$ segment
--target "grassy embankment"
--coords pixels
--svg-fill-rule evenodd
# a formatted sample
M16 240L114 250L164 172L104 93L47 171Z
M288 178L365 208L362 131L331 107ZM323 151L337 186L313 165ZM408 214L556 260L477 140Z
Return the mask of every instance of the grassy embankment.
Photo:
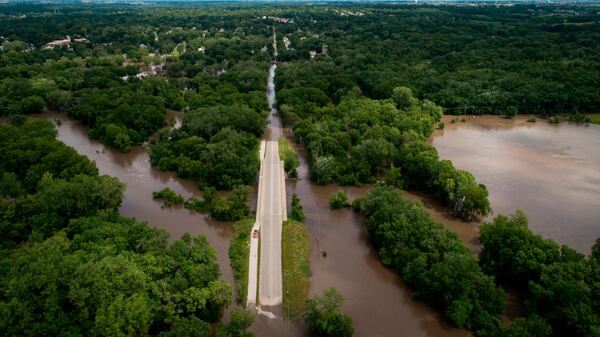
M303 223L292 220L283 222L282 239L283 290L284 296L284 313L287 318L293 318L299 316L304 310L305 303L307 299L309 287L309 278L311 274L309 261L310 253L310 243L308 230Z
M600 113L596 113L598 114L591 114L587 115L590 117L590 123L596 124L600 124Z
M234 232L230 243L229 250L230 264L232 268L236 286L236 300L240 303L244 303L247 296L247 286L249 262L249 249L250 233L255 220L252 218L247 218L239 221L234 224Z
M288 173L288 177L293 178L297 177L297 173L296 169L299 165L299 161L298 156L295 150L288 140L284 137L280 137L278 140L279 156L284 162L284 170Z

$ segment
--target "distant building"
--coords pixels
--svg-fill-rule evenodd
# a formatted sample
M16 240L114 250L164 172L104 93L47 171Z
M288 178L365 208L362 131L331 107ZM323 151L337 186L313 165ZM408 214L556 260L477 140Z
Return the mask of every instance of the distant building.
M71 43L83 43L88 41L87 39L83 38L77 38L72 40L69 36L65 36L67 37L64 39L51 41L46 44L41 48L44 49L53 49L56 47L69 47Z
M70 38L67 37L66 39L58 40L56 40L49 42L43 46L43 49L53 49L56 47L60 47L69 46L71 42Z
M284 23L288 23L292 20L291 19L278 17L274 17L273 19L275 22Z
M293 19L288 18L265 16L263 16L262 19L270 19L276 22L281 23L292 23L294 22Z
M286 49L286 50L290 48L291 42L288 37L283 37L283 42Z

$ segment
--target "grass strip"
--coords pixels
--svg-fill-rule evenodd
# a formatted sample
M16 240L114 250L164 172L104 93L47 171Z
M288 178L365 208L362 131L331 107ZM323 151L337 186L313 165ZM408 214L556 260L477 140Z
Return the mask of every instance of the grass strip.
M296 169L299 165L299 160L296 151L290 143L287 138L281 136L278 140L278 145L280 158L284 161L284 169L288 174L290 178L295 178L297 175Z
M283 299L284 313L287 318L295 318L302 314L304 311L309 289L309 278L311 274L309 261L310 249L309 233L306 227L303 223L292 220L289 220L283 223L282 234L282 253L283 281L284 301Z
M239 221L234 224L234 232L230 243L229 250L230 264L232 268L236 285L236 299L238 303L244 303L247 297L247 288L248 276L250 244L250 233L255 220L251 218L246 218Z
M596 113L598 114L591 114L587 115L590 119L590 123L596 124L600 124L600 113Z

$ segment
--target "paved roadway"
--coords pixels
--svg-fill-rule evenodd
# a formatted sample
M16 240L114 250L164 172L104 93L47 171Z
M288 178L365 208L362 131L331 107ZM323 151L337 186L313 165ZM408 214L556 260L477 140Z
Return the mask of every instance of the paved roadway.
M265 151L265 157L263 161L263 172L262 181L263 185L260 215L260 250L259 295L259 301L262 306L274 306L282 303L282 275L281 242L282 222L284 219L284 213L281 200L285 200L285 194L282 195L282 165L279 157L277 141L267 141Z
M283 164L279 157L277 141L262 141L261 146L261 164L259 178L259 188L257 202L257 217L251 233L249 267L248 292L247 305L259 304L263 306L276 306L282 302L282 275L281 240L282 222L287 219L287 213L285 195L285 180ZM260 229L260 267L257 266L259 257L258 250L258 238L254 238L253 232ZM257 287L259 296L257 304L256 297Z

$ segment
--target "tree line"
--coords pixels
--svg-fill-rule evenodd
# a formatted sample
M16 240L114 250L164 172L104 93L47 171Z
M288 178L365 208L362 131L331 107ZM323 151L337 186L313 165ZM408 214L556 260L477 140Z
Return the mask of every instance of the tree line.
M334 5L322 10L289 10L287 14L294 19L294 24L277 24L291 42L292 49L280 48L280 60L298 64L291 83L281 78L279 83L288 89L292 83L296 86L318 89L334 100L341 98L348 89L357 85L367 97L379 99L390 97L394 88L400 86L410 87L417 97L429 99L441 106L450 114L501 114L510 109L522 114L596 113L600 108L598 79L600 67L596 56L600 48L598 14L592 7L580 5L552 6L518 4L511 7L479 6L473 7L461 6L353 5ZM343 16L334 11L340 9L363 13L359 16ZM310 50L316 51L317 56L311 60Z

